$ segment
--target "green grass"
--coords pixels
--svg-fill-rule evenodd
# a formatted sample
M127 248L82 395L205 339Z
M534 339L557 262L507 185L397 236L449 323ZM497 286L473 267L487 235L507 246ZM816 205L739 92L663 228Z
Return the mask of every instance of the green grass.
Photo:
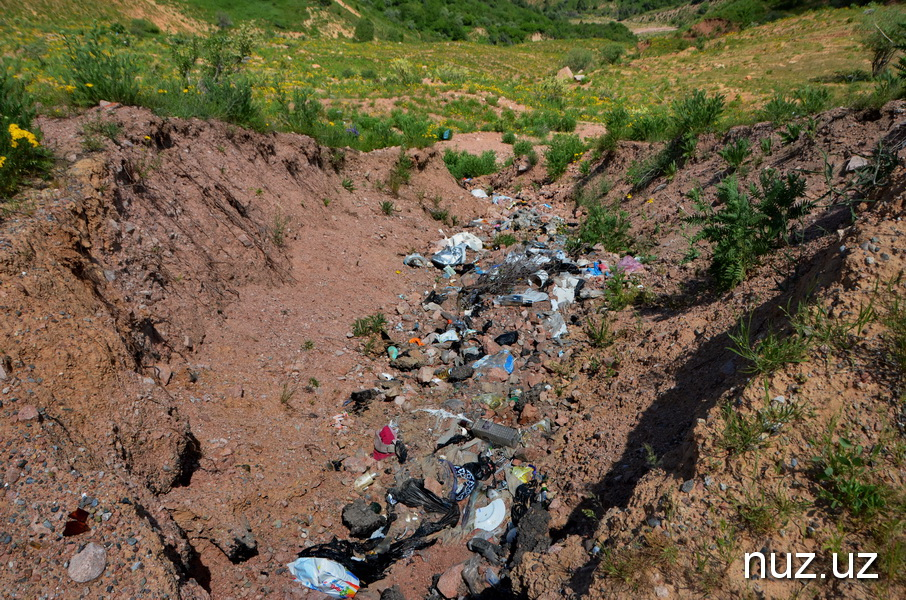
M729 349L747 361L743 371L752 374L769 374L788 364L805 362L808 358L809 342L807 338L795 332L788 335L784 335L769 327L768 331L763 336L755 337L752 328L752 321L751 316L747 319L741 319L737 331L729 334L730 339L735 343Z
M616 336L612 329L611 323L607 316L602 316L598 318L588 317L585 324L584 331L591 345L596 348L605 348L613 344L616 339Z
M617 104L626 106L636 137L654 135L645 131L646 126L658 130L656 115L674 99L696 88L726 94L727 108L722 124L753 121L752 108L761 106L777 92L789 95L809 84L809 79L869 68L868 57L851 39L862 13L849 9L825 9L722 37L698 52L645 57L592 72L585 86L568 86L551 97L537 92L572 47L597 51L601 44L594 40L549 40L493 48L475 42L453 42L443 45L408 40L404 45L385 42L356 43L351 40L301 39L273 32L258 38L248 60L240 66L248 79L258 128L282 128L279 97L304 89L317 90L315 100L330 99L330 111L325 109L312 133L326 144L367 149L402 144L403 133L378 102L384 100L427 124L417 135L424 136L438 127L456 132L488 128L523 135L546 135L545 131L566 130L577 121L603 122L608 111ZM20 12L0 26L0 51L19 60L18 71L44 106L93 102L76 85L75 70L65 62L66 44L50 33L72 34L79 25L43 24ZM126 98L134 95L130 82L137 84L141 102L161 106L162 112L179 116L193 113L233 119L236 112L170 95L182 91L179 71L170 55L165 34L134 37L125 32L129 45L113 46L126 56L142 58L108 70L137 69L132 78L115 77ZM860 82L812 86L830 91L832 104L874 87L871 82ZM396 59L408 59L419 76L409 84L395 83L389 65ZM491 106L484 100L490 95L529 107L529 114ZM93 16L113 15L111 8L99 5ZM57 6L47 14L67 14L69 8ZM433 76L440 84L423 84L421 78ZM345 131L353 125L361 133L356 136Z
M456 151L448 148L444 155L443 159L446 166L451 175L456 179L471 178L493 173L497 171L499 167L496 158L496 153L491 150L486 151L479 155L471 154L465 151Z

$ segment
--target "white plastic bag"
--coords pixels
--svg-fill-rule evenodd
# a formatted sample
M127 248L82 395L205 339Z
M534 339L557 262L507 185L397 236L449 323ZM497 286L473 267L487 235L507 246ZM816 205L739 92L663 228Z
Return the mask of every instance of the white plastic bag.
M307 587L336 598L354 598L360 586L359 579L339 563L324 558L300 558L286 566L293 575L295 579Z

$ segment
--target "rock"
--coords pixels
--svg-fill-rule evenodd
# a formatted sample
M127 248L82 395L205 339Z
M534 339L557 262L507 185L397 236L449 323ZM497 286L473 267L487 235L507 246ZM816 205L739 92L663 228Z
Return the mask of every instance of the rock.
M374 511L372 506L360 498L345 506L342 512L342 518L343 524L349 529L351 536L364 539L369 537L386 523L386 517Z
M425 384L429 384L434 378L434 369L429 366L424 366L419 369L418 374L418 379L420 383Z
M463 581L462 574L464 567L464 562L451 567L445 572L441 576L437 584L437 589L445 598L452 599L458 597L460 587Z
M695 483L695 481L690 479L683 483L681 487L681 491L685 493L688 493L692 491L694 487Z
M404 596L397 585L391 587L386 589L381 593L380 600L406 600Z
M572 70L567 66L565 66L557 72L556 77L557 79L568 80L572 80L574 77Z
M28 404L20 408L17 414L17 421L28 421L36 419L40 416L35 406Z
M526 404L523 409L518 421L519 424L525 426L536 423L541 420L542 414L538 408L531 404Z
M100 576L104 571L106 567L106 551L104 547L96 543L91 542L80 552L74 555L70 561L68 569L68 574L70 578L79 583L85 583L93 580Z
M865 257L865 264L869 266L875 264L875 260L873 257L869 256L867 257Z
M655 595L659 598L667 598L671 595L669 590L666 586L660 585L654 588Z
M419 368L424 365L424 361L412 356L400 356L395 360L390 362L391 366L401 371L412 371Z
M488 382L498 382L502 383L508 381L510 374L503 368L494 367L482 370L482 380Z
M473 376L474 370L470 364L468 365L464 365L453 367L450 371L448 378L448 381L453 382L463 381L468 379Z
M868 166L869 162L866 158L857 155L851 157L847 163L845 168L846 172L851 172L863 167Z

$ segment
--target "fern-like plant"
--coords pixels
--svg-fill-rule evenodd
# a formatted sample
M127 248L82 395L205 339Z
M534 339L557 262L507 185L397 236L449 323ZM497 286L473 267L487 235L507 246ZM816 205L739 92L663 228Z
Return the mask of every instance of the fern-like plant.
M790 221L800 219L814 208L814 201L799 201L805 190L805 181L797 173L790 173L781 178L774 170L764 170L760 177L760 187L753 185L748 194L740 188L737 176L730 176L717 187L717 195L721 206L719 210L703 200L700 194L690 195L698 212L686 221L703 226L692 241L705 240L714 245L711 271L720 289L731 289L744 280L748 271L757 263L759 258L779 246L788 242L788 229Z

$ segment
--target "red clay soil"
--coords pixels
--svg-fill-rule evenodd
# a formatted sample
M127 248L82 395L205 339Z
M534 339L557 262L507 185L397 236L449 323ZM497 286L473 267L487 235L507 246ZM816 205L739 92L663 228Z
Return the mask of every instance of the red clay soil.
M62 161L57 177L5 220L0 230L2 366L0 421L6 500L0 512L0 581L10 598L140 597L203 598L323 597L294 582L284 567L306 546L348 536L340 517L343 506L359 496L352 483L366 469L380 470L379 481L362 495L379 503L400 469L370 458L374 431L395 419L414 459L401 472L414 474L443 432L440 419L413 409L460 406L481 415L474 389L400 373L351 334L355 320L381 311L392 339L403 343L415 326L445 326L450 308L421 310L427 292L448 285L437 269L403 267L403 257L414 251L429 257L433 243L476 218L502 219L516 200L568 226L582 216L574 201L583 184L575 164L558 183L547 183L541 165L520 175L515 166L471 184L513 196L495 203L474 197L450 178L436 148L409 152L413 175L394 197L388 182L399 148L363 153L325 149L303 135L254 133L220 123L159 119L143 109L122 108L100 112L125 128L102 152L84 153L79 131L95 114L40 122L47 143ZM902 128L903 103L894 103L873 114L836 110L820 116L816 136L783 148L767 123L702 141L697 158L674 177L635 194L621 181L630 161L650 151L648 145L627 143L592 166L592 179L616 182L608 197L620 202L652 259L638 281L654 299L646 306L609 312L618 341L601 352L585 344L584 324L602 305L590 302L563 310L570 331L563 345L544 337L543 327L527 309L494 310L495 327L518 330L524 339L511 385L548 384L531 411L553 427L525 457L549 478L552 547L528 552L512 567L513 589L524 597L735 597L754 588L731 573L709 591L691 587L680 571L638 568L639 580L630 585L598 574L600 546L630 543L656 512L675 541L716 535L704 508L717 502L703 486L709 443L700 438L726 399L746 391L742 361L728 350L728 335L742 314L754 309L758 325L782 318L781 306L810 289L857 288L902 270L906 249L899 240L902 203L848 231L849 210L818 210L804 224L805 242L790 249L785 261L762 265L735 291L719 295L707 290L707 251L689 264L680 264L689 247L680 221L694 209L684 193L726 175L714 151L732 138L750 137L759 166L803 170L811 198L826 193L822 152L827 152L838 184L851 155L869 155L876 141ZM433 577L469 559L465 533L457 530L394 565L386 578L356 596L369 599L395 584L409 600L428 596ZM351 392L372 387L384 372L404 380L396 399L338 419ZM95 580L77 584L67 573L67 562L88 541L106 547L106 571ZM892 239L888 259L865 269L863 254L840 255L839 246L858 248L864 236L883 230ZM698 482L672 522L657 502L688 479ZM68 514L80 506L89 511L89 533L61 537ZM485 414L512 425L531 423L505 407ZM518 233L529 241L556 242L556 233ZM776 140L770 155L757 150L759 138ZM482 266L502 260L503 248L484 257ZM587 259L617 260L597 247ZM447 224L430 217L439 209L449 210ZM487 227L479 232L489 246L495 232ZM835 589L834 597L872 597ZM645 448L662 460L654 469Z

